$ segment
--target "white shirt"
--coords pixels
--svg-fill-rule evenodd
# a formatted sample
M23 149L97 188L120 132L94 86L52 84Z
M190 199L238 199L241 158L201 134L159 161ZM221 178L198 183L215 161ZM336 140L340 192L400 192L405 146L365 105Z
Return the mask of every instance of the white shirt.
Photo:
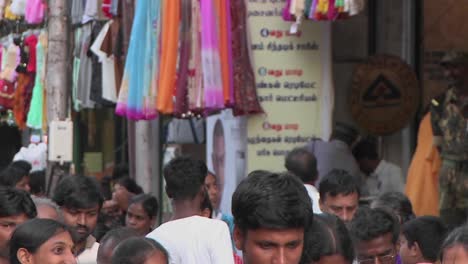
M312 202L313 208L313 213L317 214L321 214L322 212L319 205L320 195L318 191L315 186L308 184L304 184L305 187Z
M384 193L389 192L404 192L404 185L402 172L401 168L394 164L386 161L382 160L377 167L373 173L366 179L366 183L368 191L371 196L377 196Z
M93 236L89 236L87 239L86 246L85 250L79 255L77 257L77 264L96 264L97 262L97 257L98 249L100 244L96 242L96 240Z
M169 264L234 264L232 245L228 226L223 221L197 216L193 216L168 222L160 226L146 236L155 240L161 244L169 253Z

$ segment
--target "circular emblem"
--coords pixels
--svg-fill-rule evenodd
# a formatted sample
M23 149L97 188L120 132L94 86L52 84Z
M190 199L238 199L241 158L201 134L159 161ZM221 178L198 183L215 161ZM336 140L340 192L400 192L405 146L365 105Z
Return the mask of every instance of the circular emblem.
M351 95L351 108L352 116L358 124L372 134L377 135L386 135L400 130L408 124L417 110L419 105L420 95L418 81L414 72L409 65L396 56L386 55L377 55L369 58L366 63L358 65L355 70L353 75Z

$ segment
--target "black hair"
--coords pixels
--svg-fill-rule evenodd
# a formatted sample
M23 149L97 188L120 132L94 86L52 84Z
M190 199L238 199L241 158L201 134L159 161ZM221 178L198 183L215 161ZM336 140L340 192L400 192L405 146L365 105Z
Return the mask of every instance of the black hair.
M42 171L35 171L31 173L30 174L29 184L30 188L30 193L34 195L41 195L45 193L46 192L45 187L46 189L46 179L45 170L40 170Z
M327 194L334 197L340 194L343 195L348 195L353 193L357 193L359 198L360 194L360 188L357 182L354 177L345 170L334 169L331 171L321 179L319 186L319 191L321 199L325 200Z
M117 184L121 185L121 186L126 188L127 190L128 191L134 194L139 194L143 193L143 189L136 183L136 181L132 179L127 177L122 177L124 178L119 178L114 184L114 185Z
M114 248L122 242L130 238L139 236L135 229L127 227L120 227L109 230L104 236L103 236L99 242L100 244L97 254L98 263L101 258L109 258L110 260L110 256L105 256L107 255L104 250L103 252L103 247L108 243L110 243L110 247L113 249Z
M127 164L119 164L115 166L113 171L112 178L113 180L117 180L121 178L129 177L129 169Z
M400 217L402 224L410 220L415 218L415 215L413 211L411 201L403 193L397 192L387 192L377 197L371 204L371 208L380 207L386 207L394 211L395 214Z
M303 251L301 263L308 264L319 261L321 257L334 255L337 254L341 255L346 260L350 263L352 263L354 259L354 251L352 241L347 228L343 222L336 216L329 214L322 214L318 215L315 215L311 229L306 236L304 245L307 246Z
M17 215L24 214L30 219L36 217L37 213L35 205L33 201L28 193L24 191L9 187L0 187L0 217L8 217Z
M154 219L157 216L159 208L159 204L157 198L151 195L147 194L138 194L140 195L133 196L130 200L130 201L129 205L134 204L141 204L143 209L150 219Z
M408 246L412 246L416 243L418 243L419 248L425 260L432 262L436 262L439 256L440 250L447 231L446 227L445 227L440 218L432 216L425 216L416 218L405 223L402 227L402 233L408 242Z
M15 187L17 183L21 181L24 177L29 176L27 175L29 174L24 172L26 171L20 168L16 167L10 165L6 168L0 173L0 185L2 186Z
M397 243L400 233L400 225L396 216L391 212L383 208L378 208L372 209L368 207L360 207L357 211L350 225L350 233L355 243L356 242L365 241L369 241L375 239L388 233L392 233L392 241L395 245Z
M312 207L311 201L304 186L298 178L288 173L274 173L266 171L253 171L238 186L232 197L232 210L235 224L244 232L261 228L283 229L286 228L308 228L313 218Z
M36 218L25 222L18 226L13 233L10 242L10 264L21 264L17 257L17 251L22 248L33 254L46 242L51 238L58 234L64 232L68 232L73 239L72 233L68 227L64 224L54 220L50 219L42 219Z
M451 232L450 232L445 240L442 245L441 250L441 260L443 260L443 255L445 250L449 249L456 246L462 246L465 250L466 253L468 253L468 225L464 225L455 229Z
M65 177L59 182L57 186L53 197L53 201L59 206L71 209L86 209L91 208L97 205L101 208L103 201L97 181L93 178L85 176L78 175L76 176L69 176Z
M331 139L337 139L344 142L349 146L350 146L355 142L359 135L359 132L352 126L344 123L338 122L337 122L334 127L332 132Z
M163 172L166 183L166 191L169 197L175 200L190 200L194 199L204 185L204 181L207 174L207 168L204 162L186 157L179 157L171 160L164 168Z
M201 208L200 208L202 211L206 209L208 209L210 212L210 216L211 216L213 211L213 207L208 194L209 193L205 192L204 198L201 204Z
M378 160L379 158L378 152L377 149L377 143L375 139L370 137L368 137L361 140L354 146L353 150L353 154L356 159L356 160L365 159L374 160Z
M154 240L149 238L138 237L134 237L126 240L120 243L114 250L112 257L111 264L143 264L148 256L154 251L159 251L165 256L167 264L169 260L169 255L166 249L160 244Z
M31 171L32 167L30 163L28 161L24 160L16 160L18 161L13 161L10 166L18 169L24 173L24 175L29 175L29 174Z
M296 148L289 152L285 159L285 165L286 169L294 175L298 177L305 183L314 182L318 179L317 162L315 156L304 148Z

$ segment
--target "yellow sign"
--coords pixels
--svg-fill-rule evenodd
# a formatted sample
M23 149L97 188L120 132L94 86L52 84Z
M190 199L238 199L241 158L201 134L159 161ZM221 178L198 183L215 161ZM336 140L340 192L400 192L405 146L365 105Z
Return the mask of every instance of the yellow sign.
M324 70L324 60L328 63L330 47L328 40L324 40L325 30L329 30L328 24L309 21L304 21L296 34L290 34L291 22L287 22L282 19L280 10L286 5L283 1L248 1L248 15L254 70L256 74L257 92L265 114L252 117L248 119L248 172L258 169L277 171L284 171L284 156L295 147L305 145L315 136L320 137L322 133L322 98L324 75L329 70Z

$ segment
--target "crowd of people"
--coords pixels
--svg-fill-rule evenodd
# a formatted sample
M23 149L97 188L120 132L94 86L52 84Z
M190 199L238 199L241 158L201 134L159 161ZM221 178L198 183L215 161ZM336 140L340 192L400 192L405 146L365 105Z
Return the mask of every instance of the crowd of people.
M106 177L99 182L93 177L75 175L62 178L51 195L47 196L45 172L31 172L31 165L25 161L14 161L0 173L0 263L43 264L95 264L272 264L369 264L468 263L468 226L461 225L455 226L436 216L415 216L410 200L402 193L403 179L399 167L379 158L375 141L366 137L357 143L357 132L344 124L338 123L329 142L315 140L306 146L294 149L285 157L285 173L262 170L250 172L240 183L232 196L232 212L220 211L221 190L217 175L209 171L203 161L183 156L174 158L165 165L162 172L165 182L165 192L172 202L173 214L166 223L158 223L160 208L158 198L146 192L130 177L124 167L116 167L113 177Z

